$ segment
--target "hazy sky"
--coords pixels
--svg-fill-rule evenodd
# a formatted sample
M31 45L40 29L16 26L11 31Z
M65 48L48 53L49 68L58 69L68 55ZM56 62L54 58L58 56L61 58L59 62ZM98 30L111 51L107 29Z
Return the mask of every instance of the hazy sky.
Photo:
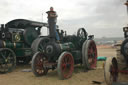
M97 37L122 37L123 35L123 33L122 28L128 24L128 18L126 10L126 6L122 4L124 4L125 0L0 0L0 23L6 23L11 20L14 19L20 18L33 20L47 22L47 16L46 11L48 11L51 5L52 6L53 6L55 11L58 13L58 20L57 24L58 24L60 29L68 30L67 31L67 33L70 34L77 32L77 29L83 27L87 29L88 34L94 34L96 38ZM42 15L43 12L43 17Z

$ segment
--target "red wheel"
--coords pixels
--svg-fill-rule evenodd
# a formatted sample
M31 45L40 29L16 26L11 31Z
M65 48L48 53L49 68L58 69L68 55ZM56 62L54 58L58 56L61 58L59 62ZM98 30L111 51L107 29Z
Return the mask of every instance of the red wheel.
M106 61L105 62L104 73L104 77L107 84L108 85L112 85L113 82L117 82L118 80L118 66L116 58L112 57L108 57Z
M38 52L36 53L35 54L32 59L32 63L31 68L32 66L32 72L33 72L35 76L42 76L47 74L48 70L49 69L44 68L44 62L45 60L42 53Z
M96 68L97 58L97 50L96 45L94 41L95 40L86 40L83 45L82 48L82 58L83 64L86 70L87 69L92 69Z
M71 77L72 75L73 69L74 71L74 60L72 54L71 54L67 52L63 52L60 56L58 60L58 63L57 68L58 74L60 79L66 79Z

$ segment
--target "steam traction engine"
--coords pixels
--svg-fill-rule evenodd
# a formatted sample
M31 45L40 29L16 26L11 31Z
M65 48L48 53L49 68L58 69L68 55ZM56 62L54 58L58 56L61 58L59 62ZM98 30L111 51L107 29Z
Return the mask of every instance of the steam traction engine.
M40 30L42 26L47 26L47 24L45 23L38 22L22 19L17 19L13 20L4 25L4 24L1 25L0 32L0 73L6 73L11 71L15 68L16 64L16 62L19 63L29 63L29 62L31 59L34 52L32 51L31 46L33 42L40 34Z
M116 57L108 57L105 63L104 72L105 82L106 80L107 85L117 85L117 82L118 82L119 85L121 83L117 81L120 81L119 80L119 77L122 77L118 74L126 74L124 75L128 74L128 27L124 27L123 30L124 32L124 36L125 40L121 43L123 44L117 44L116 46L116 50L117 54ZM127 4L127 8L128 10L128 0L127 1L125 4L126 6ZM128 83L124 84L126 83L120 85L127 85Z
M57 69L58 75L59 75L59 79L66 79L70 77L71 77L72 73L74 69L74 64L83 64L84 69L87 70L93 69L96 67L97 57L97 50L96 45L93 39L93 35L88 36L88 35L84 28L80 28L77 32L77 35L68 35L62 30L56 29L57 14L56 13L51 6L50 11L47 12L48 16L49 32L49 36L42 36L33 41L36 43L31 47L36 48L32 50L35 52L36 52L33 57L32 60L32 70L36 77L37 76L41 76L46 75L49 69L53 69L51 70Z
M121 83L119 79L123 76L120 76L120 74L123 74L128 75L128 38L125 36L127 36L126 34L128 31L128 27L124 27L123 30L124 30L125 38L125 39L122 43L122 44L119 43L115 45L116 47L116 57L108 57L106 61L105 62L104 73L104 77L107 84L108 85L117 85L115 84L120 85L127 85L128 83L124 84L126 83L122 84L119 83Z

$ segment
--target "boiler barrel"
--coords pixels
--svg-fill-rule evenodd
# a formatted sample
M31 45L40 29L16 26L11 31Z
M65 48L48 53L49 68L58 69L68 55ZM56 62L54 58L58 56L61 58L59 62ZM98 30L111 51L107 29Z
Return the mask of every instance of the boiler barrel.
M22 43L18 43L12 42L14 43L5 41L0 40L0 48L22 48L23 46L23 44Z

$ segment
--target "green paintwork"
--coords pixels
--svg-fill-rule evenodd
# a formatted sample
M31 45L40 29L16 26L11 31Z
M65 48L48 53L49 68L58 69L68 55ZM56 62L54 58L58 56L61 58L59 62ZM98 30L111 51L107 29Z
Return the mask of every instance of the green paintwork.
M25 45L22 43L13 43L9 41L6 41L4 47L7 48L14 48L12 49L17 48L21 48Z
M81 55L82 51L80 50L79 50L80 48L81 50L82 49L82 45L81 47L79 47L78 46L79 49L78 50L77 48L78 45L79 46L80 46L78 40L77 42L78 39L75 40L74 38L74 41L66 43L60 44L61 49L62 53L63 51L67 51L71 52L74 58L75 64L83 62L81 61L82 59L82 53ZM57 57L54 59L59 59ZM85 41L85 40L84 39L84 41Z
M60 44L60 46L62 51L72 50L76 48L75 47L72 42L68 42L70 43L66 43Z
M24 42L24 38L22 34L16 33L12 33L12 42Z
M39 28L31 27L26 27L24 34L24 39L27 45L28 44L30 47L33 41L34 40L38 37L40 33L40 29Z
M16 49L13 51L17 54L15 55L19 57L24 57L31 56L32 55L32 51L31 48L21 48L20 49Z
M30 47L29 47L24 43L18 42L20 43L13 43L9 41L6 41L5 44L6 45L2 48L9 48L13 49L13 50L15 53L17 57L23 57L32 55L32 51Z
M37 28L34 24L34 26L27 25L22 28L19 27L21 22L20 21L19 19L18 21L14 22L16 21L13 21L7 26L10 26L10 28L8 27L8 30L10 31L4 33L8 33L12 34L8 36L12 36L11 37L7 39L5 36L5 39L1 39L1 43L2 43L0 47L3 48L9 48L13 50L16 55L16 57L24 57L31 56L33 53L31 49L31 45L36 38L40 35L40 26L38 27L37 25ZM29 22L30 24L31 20L30 22L28 21L26 21ZM22 23L25 24L25 22ZM18 22L19 20L19 24ZM14 25L14 29L13 27ZM18 29L17 27L18 25Z
M75 64L82 63L82 56L81 51L77 50L75 51L73 51L71 52L74 58L74 59L75 63L74 61Z
M78 63L82 63L81 59L82 61L82 53L81 55L82 51L82 47L83 43L87 40L87 36L84 38L80 38L74 35L72 36L70 36L65 39L61 45L60 43L60 46L63 53L63 51L67 51L71 52L74 58L75 63L77 64ZM65 43L64 44L64 42L65 42Z

